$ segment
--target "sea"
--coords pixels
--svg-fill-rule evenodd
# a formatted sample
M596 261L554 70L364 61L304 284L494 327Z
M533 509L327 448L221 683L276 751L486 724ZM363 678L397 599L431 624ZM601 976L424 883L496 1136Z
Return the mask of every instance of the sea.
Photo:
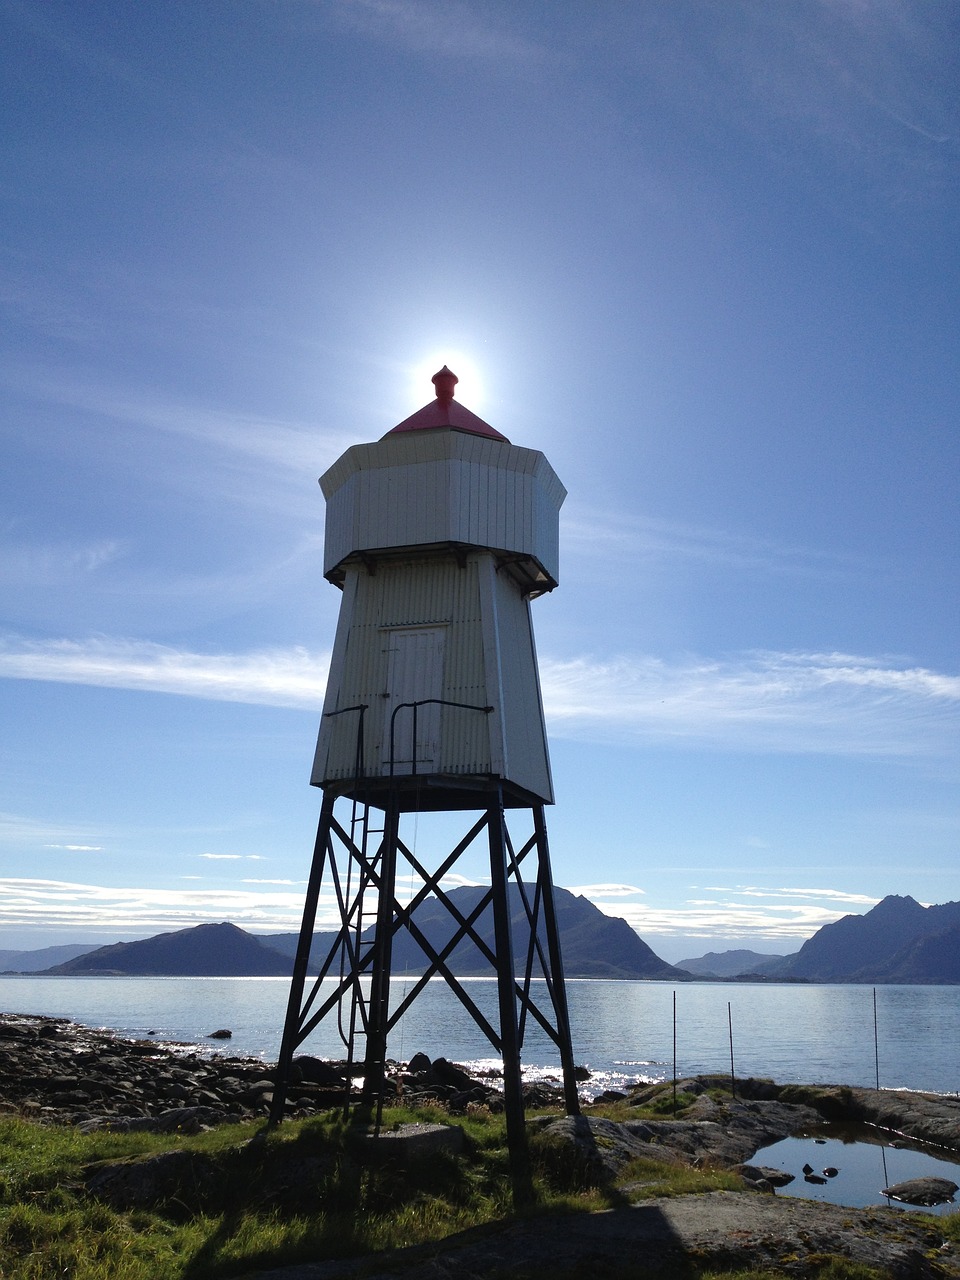
M585 1099L633 1083L708 1073L769 1078L781 1083L829 1083L960 1095L960 986L936 986L691 983L569 979L567 986L575 1061L591 1072L582 1087ZM125 1037L144 1038L205 1055L245 1056L273 1062L278 1055L290 981L282 978L48 977L0 976L0 1011L62 1017ZM437 979L428 982L388 1040L388 1056L402 1062L420 1052L482 1070L499 1066L495 1052L447 984ZM552 1043L536 1024L527 1027L522 1052L523 1075L531 1081L557 1077L560 1059ZM346 1054L335 1015L327 1018L298 1051L340 1060ZM497 995L493 978L462 980L478 1007L496 1025ZM410 979L393 978L390 1004L396 1008L410 986ZM211 1031L230 1029L230 1040L210 1040Z

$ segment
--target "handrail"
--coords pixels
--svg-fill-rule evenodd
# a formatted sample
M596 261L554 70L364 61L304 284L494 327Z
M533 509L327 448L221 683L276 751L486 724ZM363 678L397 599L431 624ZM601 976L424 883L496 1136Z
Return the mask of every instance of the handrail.
M417 776L417 760L416 756L417 738L417 711L420 706L431 704L482 712L490 715L495 709L493 705L484 706L437 698L429 698L398 704L392 712L390 722L390 739L389 772L391 777L395 775L395 723L397 714L404 708L413 708L412 735L412 751L411 772L412 776Z

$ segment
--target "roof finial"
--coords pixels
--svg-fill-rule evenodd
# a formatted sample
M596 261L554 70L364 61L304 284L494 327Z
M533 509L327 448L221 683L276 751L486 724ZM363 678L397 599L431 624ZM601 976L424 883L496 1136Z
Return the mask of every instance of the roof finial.
M444 403L448 403L454 399L454 389L459 380L457 376L446 365L430 379L435 386L437 399Z

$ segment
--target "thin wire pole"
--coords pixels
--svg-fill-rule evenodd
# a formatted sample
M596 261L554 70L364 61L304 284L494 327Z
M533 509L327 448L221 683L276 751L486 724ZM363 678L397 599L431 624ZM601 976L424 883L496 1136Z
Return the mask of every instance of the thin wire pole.
M873 991L873 1015L874 1037L875 1061L875 1072L876 1088L879 1092L880 1087L879 1078L878 1026L877 1019L877 998L876 989L874 986Z
M728 1026L730 1059L731 1094L733 1099L736 1100L736 1090L734 1064L734 1054L733 1043L731 1003L727 1002L728 1014Z
M674 988L673 995L673 1110L675 1115L677 1111L677 1023L676 1000L676 991Z

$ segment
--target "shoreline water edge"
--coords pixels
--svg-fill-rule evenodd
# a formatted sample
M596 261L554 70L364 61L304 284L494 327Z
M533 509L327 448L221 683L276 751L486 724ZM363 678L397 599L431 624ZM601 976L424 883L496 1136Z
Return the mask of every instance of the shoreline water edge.
M685 985L651 981L575 980L567 983L575 1061L589 1070L599 1090L692 1075L729 1072L732 1046L736 1075L795 1083L818 1081L956 1095L960 1089L960 1064L954 1048L960 1041L960 987L886 987L806 985L739 987L733 984ZM230 1029L229 1053L266 1062L277 1058L288 986L283 978L22 977L0 977L0 1008L19 1009L111 1030L122 1036L188 1046L201 1057L222 1053L225 1045L207 1038L214 1029ZM489 1044L443 981L429 983L389 1038L388 1055L404 1061L419 1053L461 1062L476 1074L499 1066ZM558 1075L556 1048L536 1026L528 1026L522 1053L525 1079L532 1083ZM346 1054L331 1016L306 1041L301 1050L317 1058L338 1060ZM493 979L466 979L471 995L486 1016L496 1018L496 985ZM405 994L404 980L397 980L397 998Z

